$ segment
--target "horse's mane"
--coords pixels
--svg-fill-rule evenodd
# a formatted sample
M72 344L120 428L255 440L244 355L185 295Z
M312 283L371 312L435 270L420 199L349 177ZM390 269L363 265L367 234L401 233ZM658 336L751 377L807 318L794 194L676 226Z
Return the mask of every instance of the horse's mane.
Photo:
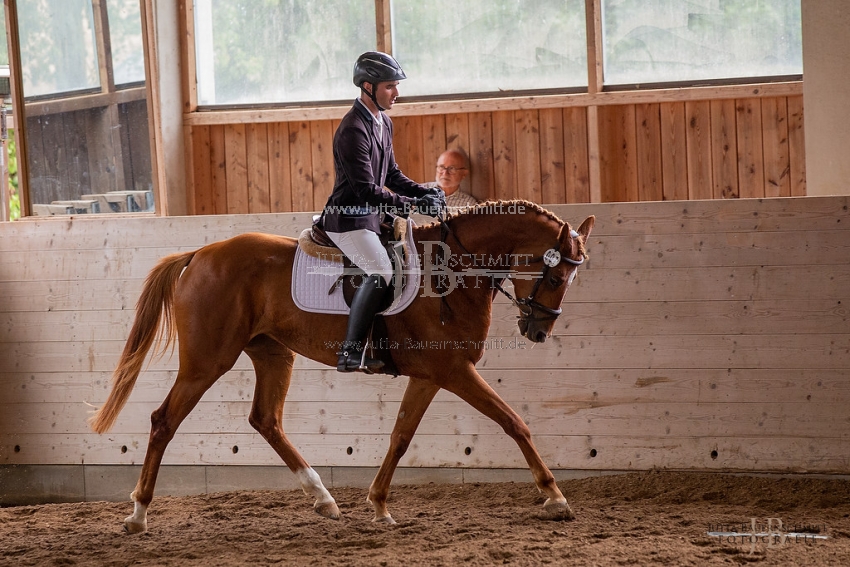
M474 205L470 205L447 212L444 221L449 221L469 215L473 215L485 213L499 205L503 208L512 206L519 207L523 207L523 214L530 211L544 216L557 223L562 227L569 224L552 212L537 204L526 200L518 199L513 200L488 200ZM584 242L579 239L578 244L580 254L587 259L588 255ZM434 221L421 227L425 228L431 228L439 225L439 221Z
M504 208L512 206L523 207L524 212L531 211L545 216L562 226L567 223L555 214L535 203L526 200L518 199L513 200L489 200L473 205L466 206L447 213L444 220L447 221L467 215L472 215L481 214L500 205ZM423 226L430 227L437 225L439 221L435 221L431 223Z

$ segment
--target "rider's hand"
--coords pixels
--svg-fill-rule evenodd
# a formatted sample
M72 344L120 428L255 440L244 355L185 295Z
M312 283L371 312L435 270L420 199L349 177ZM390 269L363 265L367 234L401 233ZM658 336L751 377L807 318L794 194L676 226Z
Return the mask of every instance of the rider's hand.
M438 186L427 188L426 195L433 195L444 200L446 196L443 190Z
M437 196L432 194L426 194L426 195L417 199L413 205L413 211L425 215L435 217L439 215L445 206L445 201Z

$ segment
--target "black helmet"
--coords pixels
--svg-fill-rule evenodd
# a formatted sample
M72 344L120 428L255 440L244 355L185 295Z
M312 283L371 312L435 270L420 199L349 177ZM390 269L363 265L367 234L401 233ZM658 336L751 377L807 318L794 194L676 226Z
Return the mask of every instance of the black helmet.
M364 82L368 82L375 85L380 82L403 80L407 77L398 62L391 56L385 53L374 51L370 51L362 54L357 60L354 67L353 78L353 83L361 89Z

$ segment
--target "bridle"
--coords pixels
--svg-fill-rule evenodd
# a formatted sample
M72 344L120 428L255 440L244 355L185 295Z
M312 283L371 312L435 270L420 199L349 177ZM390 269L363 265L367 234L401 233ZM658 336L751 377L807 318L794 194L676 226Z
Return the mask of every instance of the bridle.
M499 281L493 280L493 288L505 295L522 314L519 319L526 321L544 321L555 320L562 312L561 308L554 309L541 304L535 300L536 294L547 275L550 268L554 268L562 262L577 266L583 264L584 256L579 261L566 257L562 257L557 248L549 248L542 256L527 259L526 265L543 261L544 265L542 272L535 282L529 295L524 298L515 298L501 286ZM533 317L535 309L545 314L545 316ZM570 230L570 236L575 239L579 236L576 231ZM577 270L571 274L568 286L575 276Z
M536 301L535 297L550 268L554 268L562 262L578 266L584 263L584 255L578 261L561 255L557 246L549 248L543 255L526 260L526 265L541 262L545 264L539 277L537 277L531 291L526 298L515 298L501 286L501 282L510 278L509 274L497 280L493 275L492 288L503 294L521 313L519 320L524 321L546 321L555 320L562 312L561 308L550 308ZM453 233L445 220L441 211L437 218L440 224L441 236L441 242L445 245L447 237L450 233L464 254L474 257L459 240L457 235ZM571 228L570 233L570 238L578 238L579 234ZM442 316L442 306L447 304L443 295L441 309L441 322L445 323ZM571 283L577 272L577 268L571 275L567 285ZM534 317L535 310L543 313L544 315Z

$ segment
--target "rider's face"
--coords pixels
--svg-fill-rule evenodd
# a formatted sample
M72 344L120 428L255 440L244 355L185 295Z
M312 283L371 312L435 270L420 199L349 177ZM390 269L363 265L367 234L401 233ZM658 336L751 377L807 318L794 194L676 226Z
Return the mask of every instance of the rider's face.
M380 106L385 109L391 109L399 95L398 88L399 81L378 82L375 92L375 97Z

